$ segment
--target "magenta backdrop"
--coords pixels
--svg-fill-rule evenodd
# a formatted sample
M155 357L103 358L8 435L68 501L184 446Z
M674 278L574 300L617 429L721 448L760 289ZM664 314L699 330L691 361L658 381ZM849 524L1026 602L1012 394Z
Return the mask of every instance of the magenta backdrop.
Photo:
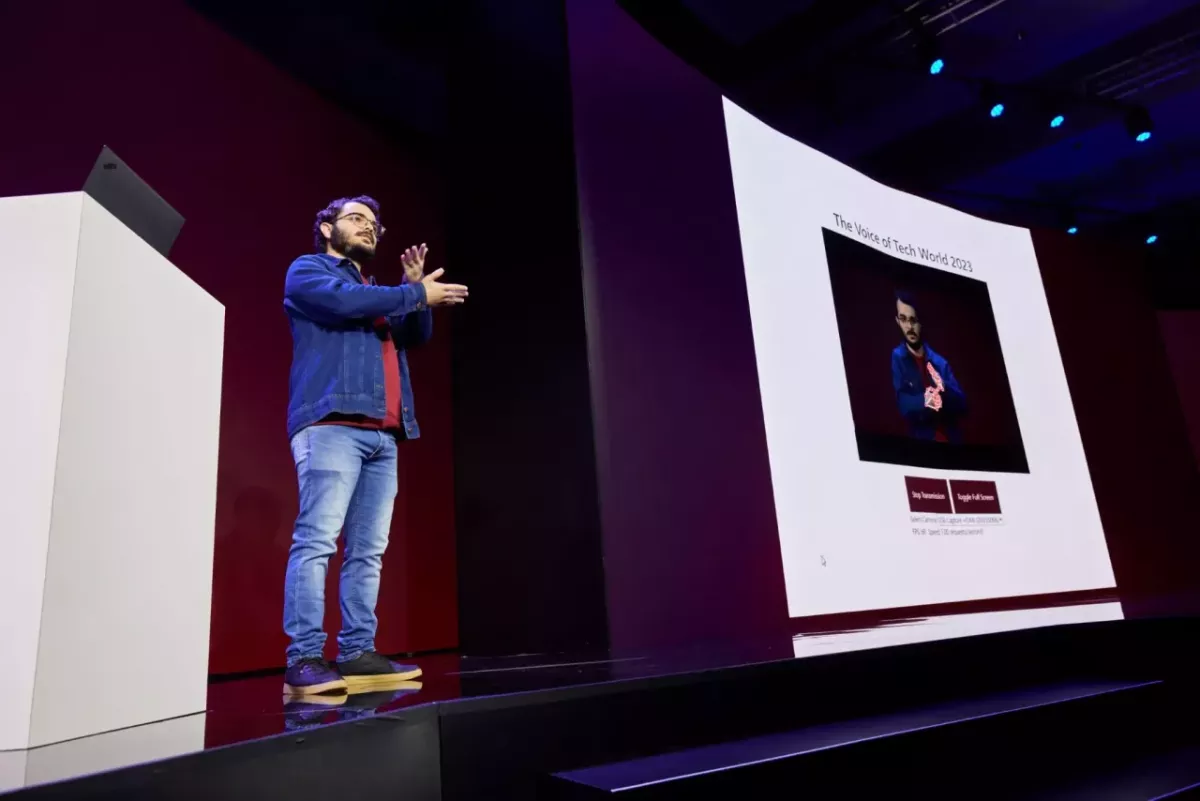
M284 424L291 339L281 305L282 278L290 259L310 248L312 215L332 197L368 192L381 199L390 235L381 250L380 279L398 281L397 256L404 243L429 241L434 264L443 251L440 187L437 172L301 85L177 0L122 0L97 4L54 0L8 5L4 11L5 44L0 53L6 112L0 131L0 195L78 191L102 145L109 145L188 219L171 260L227 307L210 670L218 673L281 665L285 642L280 630L283 571L297 497ZM413 354L412 367L423 440L402 446L402 487L381 589L379 647L387 652L449 647L457 642L448 331L442 318L432 344ZM163 459L170 459L171 431L163 431ZM339 614L331 598L327 625L335 627ZM172 520L162 520L162 536L171 536Z
M611 639L617 648L709 639L733 639L788 630L787 610L719 89L648 35L612 1L567 0L580 203ZM1050 232L1036 232L1035 243L1126 614L1186 612L1200 610L1200 538L1196 538L1193 507L1200 485L1136 252ZM1120 309L1121 335L1111 335L1114 309Z

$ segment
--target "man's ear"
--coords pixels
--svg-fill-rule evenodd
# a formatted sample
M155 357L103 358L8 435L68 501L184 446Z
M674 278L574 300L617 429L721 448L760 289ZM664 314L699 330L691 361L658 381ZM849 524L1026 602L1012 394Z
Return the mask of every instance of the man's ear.
M329 222L322 222L320 225L320 230L327 241L332 239L333 224Z

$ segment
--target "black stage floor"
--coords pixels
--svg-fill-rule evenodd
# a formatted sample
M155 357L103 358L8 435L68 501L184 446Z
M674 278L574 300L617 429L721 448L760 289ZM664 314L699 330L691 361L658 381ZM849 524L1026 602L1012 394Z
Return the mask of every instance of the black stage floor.
M536 654L475 658L453 653L396 657L421 666L425 675L396 692L297 700L282 697L282 670L247 676L215 677L210 681L206 711L198 714L22 752L0 752L0 793L262 739L405 710L473 699L483 699L649 678L793 659L792 641L782 638L777 642L701 647L615 657L605 654Z
M1090 798L1071 789L1099 782L1133 789L1103 798L1187 797L1189 782L1200 782L1200 734L1195 734L1195 661L1188 654L1200 631L1194 621L1130 621L1058 627L803 658L792 639L628 654L527 655L485 658L438 654L415 657L425 672L422 682L398 691L305 703L284 701L280 673L214 680L205 713L33 750L0 753L0 791L21 799L252 798L324 799L337 794L423 799L592 798L768 798L779 783L820 796L835 785L859 798L879 794L879 781L916 781L911 768L938 752L938 789L923 778L922 797L1032 798L1019 771L974 787L984 756L1032 766L1051 752L1060 787L1039 779L1039 798ZM853 766L864 760L878 768L861 775ZM1148 784L1138 770L1159 777Z

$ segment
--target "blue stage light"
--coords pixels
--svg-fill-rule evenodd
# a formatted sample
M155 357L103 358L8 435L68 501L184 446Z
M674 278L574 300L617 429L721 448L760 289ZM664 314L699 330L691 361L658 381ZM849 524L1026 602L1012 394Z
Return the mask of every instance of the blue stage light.
M1058 128L1062 126L1065 121L1065 117L1062 115L1056 115L1050 122L1050 128Z
M1146 240L1146 244L1151 245L1155 244L1158 240L1158 236L1155 234L1151 234L1153 235L1148 236Z
M941 58L935 58L930 65L929 69L930 75L938 75L945 69L945 61Z
M1002 103L995 103L990 110L990 116L993 118L998 118L1003 115L1006 106Z
M1071 225L1067 230L1067 233L1071 235L1077 234L1079 230L1078 226Z
M1129 135L1139 143L1145 143L1151 139L1154 128L1154 124L1150 114L1144 107L1134 106L1127 111L1125 117L1125 125Z

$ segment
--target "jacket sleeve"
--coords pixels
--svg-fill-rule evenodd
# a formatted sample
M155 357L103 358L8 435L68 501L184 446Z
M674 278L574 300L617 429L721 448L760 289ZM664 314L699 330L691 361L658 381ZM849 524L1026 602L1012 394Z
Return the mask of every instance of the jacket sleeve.
M893 353L891 363L892 381L900 414L910 423L919 424L927 421L931 413L925 406L924 392L903 392L903 365L902 358Z
M966 397L958 382L948 361L944 361L944 369L941 373L944 387L943 397L945 405L943 411L959 416L965 415L968 409Z
M406 349L422 345L429 341L432 336L433 326L433 315L431 310L427 307L422 310L398 316L389 317L393 340L398 348Z
M320 259L310 256L302 256L291 264L286 277L284 305L318 323L329 325L358 320L369 320L384 316L405 314L425 307L425 287L419 283L392 287L356 284L330 270Z

